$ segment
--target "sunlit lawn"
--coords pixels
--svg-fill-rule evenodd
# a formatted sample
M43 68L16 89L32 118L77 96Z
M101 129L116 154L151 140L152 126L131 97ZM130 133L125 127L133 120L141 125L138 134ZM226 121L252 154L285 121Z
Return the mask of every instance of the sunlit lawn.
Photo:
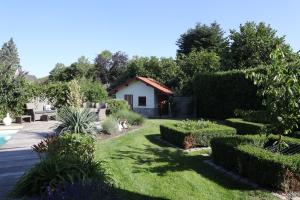
M208 157L201 156L201 152L188 153L188 154L167 145L159 139L159 124L170 122L167 120L148 120L143 128L138 129L127 135L116 138L98 142L97 149L97 159L106 160L106 168L114 179L122 194L125 199L169 199L188 200L211 199L215 200L224 199L273 199L274 197L268 192L255 189L237 182L213 169L202 161Z

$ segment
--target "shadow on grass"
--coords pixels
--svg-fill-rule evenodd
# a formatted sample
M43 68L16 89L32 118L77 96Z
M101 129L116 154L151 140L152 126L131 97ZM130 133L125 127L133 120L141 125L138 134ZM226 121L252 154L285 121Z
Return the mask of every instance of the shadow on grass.
M155 197L142 194L141 194L134 192L126 190L120 189L115 189L116 193L119 194L120 197L119 197L115 199L112 200L122 200L120 199L125 200L170 200L168 199L159 197Z
M250 186L240 183L221 173L212 168L203 162L207 157L199 155L184 154L181 150L177 150L173 148L159 139L160 135L158 134L154 134L152 135L147 135L145 136L149 141L158 146L149 145L145 145L142 147L138 147L128 146L129 150L122 150L118 151L115 155L113 155L112 159L123 159L125 158L133 160L134 164L132 165L133 169L133 173L153 173L159 176L166 176L170 172L179 172L188 171L192 170L196 172L200 175L224 187L229 189L248 190L253 190L254 188Z

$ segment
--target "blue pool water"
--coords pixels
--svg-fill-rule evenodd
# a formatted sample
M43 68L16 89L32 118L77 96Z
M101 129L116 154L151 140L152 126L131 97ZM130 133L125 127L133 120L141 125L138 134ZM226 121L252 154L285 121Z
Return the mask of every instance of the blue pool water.
M0 147L6 143L10 138L11 140L12 135L18 132L18 130L3 130L5 131L0 131Z

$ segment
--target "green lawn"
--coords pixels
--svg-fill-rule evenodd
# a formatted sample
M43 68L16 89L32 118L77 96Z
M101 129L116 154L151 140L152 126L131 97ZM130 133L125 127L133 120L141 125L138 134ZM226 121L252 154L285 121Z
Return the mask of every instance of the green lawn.
M108 170L125 199L159 199L198 200L211 199L215 200L224 199L273 199L274 197L268 192L257 190L239 183L211 168L202 161L207 157L201 156L200 152L185 154L178 150L165 144L159 140L159 123L168 123L168 120L148 120L143 128L131 132L130 134L116 138L98 142L97 147L97 159L106 161L106 169Z

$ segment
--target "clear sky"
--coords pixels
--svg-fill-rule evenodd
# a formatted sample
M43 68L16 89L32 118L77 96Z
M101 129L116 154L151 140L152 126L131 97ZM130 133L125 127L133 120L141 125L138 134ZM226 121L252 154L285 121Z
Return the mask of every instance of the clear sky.
M218 22L227 33L231 29L237 29L240 24L248 21L265 22L270 24L274 28L278 30L278 35L286 35L286 39L296 51L300 49L300 0L294 0L165 0L47 0L0 0L0 20L0 45L13 37L17 45L22 65L24 69L39 77L46 76L56 63L60 62L68 65L83 55L93 60L97 54L106 49L113 52L121 50L125 52L130 56L136 55L145 56L174 57L176 53L176 41L179 36L198 22L205 23Z

